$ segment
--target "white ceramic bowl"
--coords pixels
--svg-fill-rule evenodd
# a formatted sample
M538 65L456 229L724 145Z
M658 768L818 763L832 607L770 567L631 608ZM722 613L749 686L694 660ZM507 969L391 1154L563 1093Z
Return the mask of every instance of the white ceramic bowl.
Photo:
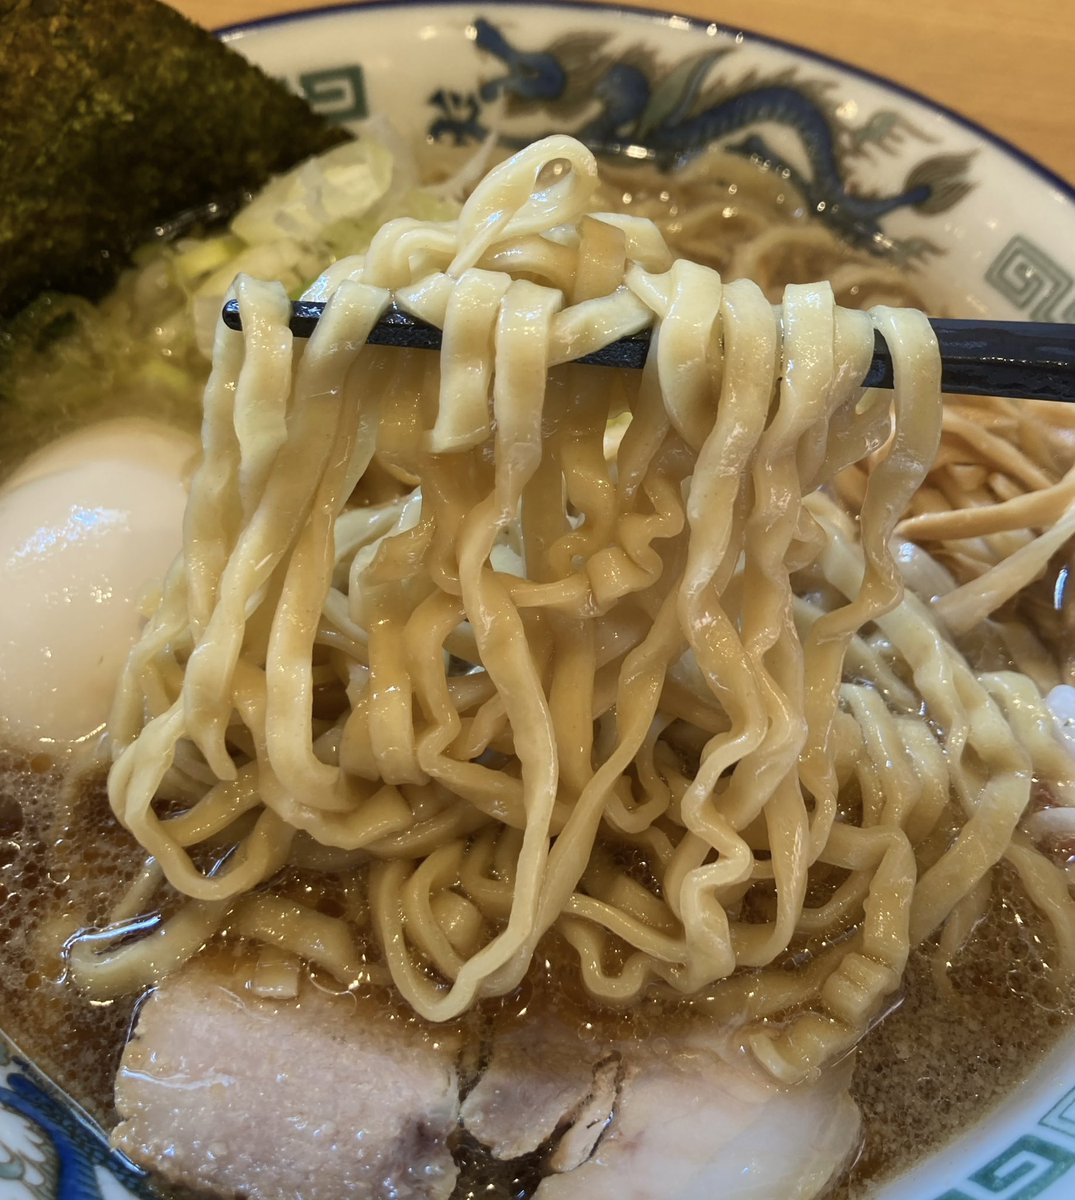
M227 32L230 44L273 74L284 77L318 108L342 122L383 111L405 135L431 134L474 142L490 129L523 140L555 129L670 156L690 142L715 139L779 159L793 172L827 220L841 222L857 238L890 244L922 279L922 290L955 315L1075 321L1075 190L988 132L889 82L788 45L675 16L567 4L479 3L373 4L269 20ZM1075 1042L1075 1037L1058 1047L994 1113L905 1176L880 1188L876 1200L1064 1200L1075 1195ZM142 1192L138 1179L108 1157L105 1147L0 1040L0 1197L4 1200L110 1200ZM702 105L691 90L721 84Z

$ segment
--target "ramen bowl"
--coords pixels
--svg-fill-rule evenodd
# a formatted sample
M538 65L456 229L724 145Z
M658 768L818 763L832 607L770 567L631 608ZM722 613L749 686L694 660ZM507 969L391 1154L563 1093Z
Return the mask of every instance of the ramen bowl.
M403 137L477 148L493 135L510 147L554 131L570 133L610 154L670 164L696 148L715 143L764 160L796 186L822 220L859 246L872 247L904 265L924 294L951 315L1075 322L1075 190L1015 149L958 116L884 80L786 44L681 17L587 6L509 3L427 4L394 3L280 17L227 31L224 40L270 73L283 78L329 119L345 123L384 113ZM878 1185L876 1200L1060 1200L1075 1193L1075 1037L1063 1040L979 1122L901 1176ZM19 1052L0 1038L0 1197L91 1200L151 1194L143 1178L108 1150L107 1143Z

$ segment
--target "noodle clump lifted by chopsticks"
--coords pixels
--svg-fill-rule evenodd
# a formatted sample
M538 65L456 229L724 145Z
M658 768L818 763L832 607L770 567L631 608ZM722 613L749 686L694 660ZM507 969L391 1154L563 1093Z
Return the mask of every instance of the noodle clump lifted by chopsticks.
M775 310L755 285L673 257L646 219L590 212L597 169L580 143L558 136L533 145L486 176L454 222L390 221L362 258L339 261L320 282L328 307L309 343L292 342L284 288L241 278L237 285L244 334L219 329L181 555L123 677L112 718L111 806L155 861L122 911L142 911L162 876L186 899L150 937L73 945L74 977L102 995L137 987L180 964L219 929L287 948L351 985L364 973L358 938L365 922L401 995L422 1016L441 1021L517 986L550 929L574 951L585 988L600 1001L628 1001L655 984L682 995L706 989L775 1076L796 1080L850 1047L899 984L910 948L936 932L958 940L981 909L983 880L1006 857L1054 927L1064 964L1075 963L1075 915L1064 875L1019 829L1036 778L1063 796L1073 773L1037 687L1020 671L977 671L924 600L904 591L892 536L935 459L941 434L938 353L926 318L914 311L837 309L828 286L791 286ZM265 885L287 866L353 876L362 898L349 915L327 915ZM367 334L390 301L444 329L441 356L367 347ZM652 350L642 373L587 367L570 360L652 325ZM891 345L895 392L862 392L877 329Z

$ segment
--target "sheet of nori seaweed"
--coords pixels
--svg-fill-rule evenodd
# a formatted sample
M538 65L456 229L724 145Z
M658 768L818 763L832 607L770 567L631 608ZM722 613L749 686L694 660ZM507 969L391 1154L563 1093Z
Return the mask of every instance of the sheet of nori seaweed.
M345 139L347 135L312 112L304 101L158 0L0 0L0 318L11 314L46 289L96 296L106 289L132 249L165 218L260 186L269 176Z

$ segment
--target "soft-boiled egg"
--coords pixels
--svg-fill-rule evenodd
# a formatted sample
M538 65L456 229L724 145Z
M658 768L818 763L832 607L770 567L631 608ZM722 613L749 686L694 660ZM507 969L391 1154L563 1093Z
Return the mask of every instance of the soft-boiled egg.
M193 436L155 421L124 419L103 422L58 440L25 462L0 488L0 727L5 739L26 746L72 744L92 735L106 721L119 673L142 624L141 604L149 589L157 586L180 548L187 479L198 446Z

